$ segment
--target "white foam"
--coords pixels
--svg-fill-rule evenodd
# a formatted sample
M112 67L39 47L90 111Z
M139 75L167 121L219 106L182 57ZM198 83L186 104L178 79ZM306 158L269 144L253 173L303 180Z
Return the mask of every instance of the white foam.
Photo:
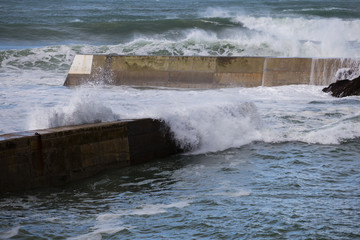
M89 233L73 237L67 238L70 240L101 240L103 234L114 234L118 232L122 231L126 229L129 229L129 227L120 226L104 225L98 225L91 229Z
M231 18L234 26L228 26L220 31L213 31L194 28L177 31L175 39L170 32L150 36L140 35L136 35L131 42L116 45L108 46L108 52L123 54L136 54L140 55L149 54L154 54L166 52L171 55L222 55L255 56L316 57L360 57L360 35L355 33L360 32L360 20L346 20L335 18L307 18L295 16L289 17L251 16L240 9L236 11L219 8L209 8L198 14L203 18Z
M240 146L256 141L276 142L288 140L323 143L329 142L336 143L357 137L359 127L357 121L351 121L343 126L339 123L333 126L335 131L327 130L316 131L312 130L340 120L336 118L326 118L325 113L339 112L346 117L356 114L357 109L355 105L350 106L356 112L350 112L336 106L332 112L328 111L334 98L321 92L321 87L300 85L296 86L244 88L197 91L188 90L184 91L164 89L160 90L155 89L141 90L127 87L105 86L85 86L74 89L51 86L58 85L59 77L62 73L54 78L49 86L32 83L41 79L40 84L46 80L51 71L34 70L30 83L26 82L30 73L25 71L18 81L12 81L15 76L11 74L12 60L16 60L15 53L1 63L11 72L7 73L0 73L2 94L0 96L1 112L0 132L7 132L86 123L112 121L121 119L143 118L147 117L160 119L169 124L174 135L181 146L188 147L195 153L212 152ZM209 41L217 41L218 36L202 31L193 30L189 32L189 41L194 41L194 49L188 48L199 52L206 51L206 46L198 43ZM266 24L282 27L284 23L302 21L291 19L279 19L279 24L276 19L262 18L243 18L259 28L266 30ZM34 55L24 62L41 58L49 51L51 55L57 55L51 51L60 51L71 63L72 49L68 47L52 48L33 49ZM323 107L318 112L306 111L301 109L311 101L324 101ZM289 117L296 121L305 122L296 124L283 119ZM110 53L121 45L107 48ZM359 61L354 61L354 69L359 68ZM14 72L21 72L19 67L14 67ZM164 44L175 44L170 41ZM89 50L97 49L89 46ZM306 21L302 24L311 24ZM88 49L84 45L82 49Z
M120 217L124 215L119 214L105 213L106 214L101 214L95 219L99 222L104 222L116 220ZM119 223L121 223L120 221Z
M9 230L2 232L0 232L0 239L8 239L13 237L17 235L18 235L19 231L21 227L19 226L15 226L17 227L14 227Z
M65 99L69 99L50 108L39 107L36 113L30 113L32 129L54 126L102 121L112 121L120 118L125 119L150 118L160 119L169 125L170 129L179 145L197 154L201 153L221 151L226 149L240 147L255 141L275 142L290 141L300 141L312 143L337 143L360 136L360 124L356 117L360 111L354 103L344 104L333 104L333 102L340 101L321 91L321 87L304 85L297 86L242 88L195 91L191 90L183 91L167 89L152 89L142 90L126 87L108 87L104 86L86 87L81 88ZM313 101L321 104L308 104ZM148 182L140 182L137 184L148 184ZM338 114L344 117L339 119Z
M235 198L246 196L248 196L252 193L250 191L240 190L238 191L228 191L220 192L212 194L212 195L219 196L223 196Z
M85 89L79 88L71 97L67 103L62 103L58 106L48 109L38 109L32 113L29 117L29 129L35 129L50 128L55 127L73 125L77 125L89 123L115 121L120 119L120 116L116 114L108 107L103 104L99 96L91 95L87 93Z
M162 33L150 35L139 34L134 36L132 40L114 45L94 46L85 44L79 45L69 45L51 46L28 49L3 50L0 54L2 58L0 72L1 84L14 84L14 79L17 79L16 84L26 84L30 83L40 84L52 84L61 85L71 64L75 54L124 54L147 55L151 54L188 55L259 56L268 56L317 57L348 57L353 58L360 57L360 35L355 33L360 32L360 20L332 18L307 18L294 15L293 17L261 16L250 14L241 9L208 8L198 13L200 18L204 21L217 21L210 18L219 18L232 19L232 23L220 30L207 30L196 28L191 28L179 30L171 30Z
M228 197L235 198L246 196L248 196L252 193L250 191L234 186L233 187L234 183L230 181L221 181L217 183L220 186L216 188L215 192L210 194L210 195L219 196L224 196Z
M343 80L345 79L352 80L359 77L360 75L360 59L349 68L341 68L336 71L335 75L335 79L338 80Z
M245 102L246 103L226 103L210 105L206 104L205 105L199 104L190 108L177 110L170 115L165 117L165 122L169 124L174 135L180 146L192 150L197 153L215 151L220 151L232 147L238 147L260 139L260 134L258 130L261 124L260 118L258 117L257 110L254 104Z
M142 205L134 209L120 210L114 213L105 213L101 214L96 217L96 221L94 226L90 228L90 232L85 234L69 238L67 239L71 240L94 239L102 239L104 234L114 234L121 231L126 230L130 230L136 227L135 226L123 225L123 222L120 220L122 216L135 215L141 216L148 215L154 215L164 213L166 213L168 209L173 208L183 208L189 206L190 202L188 201L181 201L168 204L150 204Z
M135 209L129 210L125 210L120 213L120 214L125 215L154 215L158 214L165 213L169 210L166 209L175 208L182 208L186 207L190 205L190 202L188 201L179 201L181 202L177 202L169 204L147 204L139 207Z
M105 213L107 214L100 214L96 219L95 225L89 229L88 233L73 237L67 238L70 240L83 240L88 239L95 240L102 239L104 234L110 235L113 234L120 232L124 230L129 230L134 228L133 226L123 225L122 221L119 220L119 217L121 217L121 215L109 213Z
M300 141L308 143L329 144L339 144L344 141L354 139L360 137L360 121L348 121L345 119L341 119L330 124L322 126L318 128L305 131L293 132L284 138L284 140L289 141Z
M312 61L310 81L310 84L318 84L326 86L336 81L341 80L347 79L352 80L360 75L360 58L347 58L332 60L326 60L314 58Z
M138 216L147 215L155 215L163 213L165 213L171 208L182 208L186 207L190 205L190 201L178 201L180 202L176 202L168 204L149 204L141 205L133 209L120 210L115 213L107 214L109 213L99 215L96 220L100 222L112 221L119 218L123 216L134 215L140 215Z
M360 36L354 32L360 32L360 20L323 19L307 19L300 17L293 18L287 17L280 18L268 17L254 17L245 15L235 17L233 21L242 23L249 29L261 33L253 36L254 40L259 40L274 50L281 53L285 53L285 56L312 57L360 57L360 51L354 51L349 45L350 42L360 43Z
M121 184L122 187L134 186L138 186L147 185L152 183L156 180L152 179L148 179L143 181L133 183L129 183Z

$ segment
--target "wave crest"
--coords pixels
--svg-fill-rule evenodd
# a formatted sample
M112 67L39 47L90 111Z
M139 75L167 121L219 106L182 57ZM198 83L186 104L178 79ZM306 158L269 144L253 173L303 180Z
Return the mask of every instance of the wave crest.
M214 106L196 106L189 108L178 109L170 115L165 118L165 122L169 125L174 136L180 147L195 153L213 152L220 151L233 147L239 147L250 142L261 139L261 135L260 130L262 123L257 111L255 104L247 102L246 103L230 104Z

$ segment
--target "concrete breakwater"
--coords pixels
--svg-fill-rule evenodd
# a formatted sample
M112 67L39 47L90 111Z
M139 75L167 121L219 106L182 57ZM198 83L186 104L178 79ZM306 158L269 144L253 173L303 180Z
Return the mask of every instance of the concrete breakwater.
M48 129L22 132L0 135L0 192L16 191L40 187L59 186L66 183L91 176L103 170L128 166L146 162L154 159L168 156L180 152L170 135L167 126L158 120L146 119L133 120L105 123L89 124L78 126L71 126Z
M360 68L360 59L342 58L328 58L324 59L312 58L284 58L262 57L223 57L179 56L131 56L109 55L76 55L69 72L64 85L69 86L80 85L89 82L116 85L149 86L175 87L178 88L207 88L240 87L274 86L298 84L327 85L336 81L336 74L339 69L346 69L351 68L357 70Z
M103 170L115 167L123 167L145 162L158 158L181 152L170 135L169 130L161 121L149 119L134 120L91 124L79 126L71 126L42 130L22 132L0 135L0 192L12 191L51 186L58 186L79 179L91 176ZM103 55L76 55L70 69L64 85L69 86L74 86L90 82L120 85L174 87L179 88L207 88L273 86L296 84L303 84L326 85L335 80L335 73L340 69L345 68L360 69L360 59L327 59L293 58L235 57L185 57L163 56L125 56Z

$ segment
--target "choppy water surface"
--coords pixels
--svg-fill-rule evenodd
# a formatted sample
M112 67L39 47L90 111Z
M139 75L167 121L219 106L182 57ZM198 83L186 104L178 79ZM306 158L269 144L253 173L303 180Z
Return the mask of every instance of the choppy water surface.
M76 123L100 118L104 121L115 119L150 116L162 119L169 124L180 145L191 146L192 152L146 164L107 172L99 176L58 189L36 190L23 193L2 195L0 199L0 238L12 237L16 239L62 238L77 239L193 239L209 238L222 239L304 239L360 239L358 223L360 219L360 126L360 99L356 97L337 99L321 92L321 87L307 86L262 87L247 89L242 88L211 90L137 89L125 87L85 86L77 89L60 88L61 95L52 97L48 104L45 98L30 118L34 128ZM47 91L55 89L45 86L37 90L42 98L42 88Z
M133 167L106 172L96 177L59 188L0 195L0 239L259 239L360 239L360 97L336 99L321 91L321 86L295 86L197 90L168 89L94 85L69 88L62 86L73 57L77 54L94 54L242 56L309 57L321 58L328 57L360 58L360 20L358 0L334 1L216 0L186 1L91 1L87 0L50 2L39 0L19 1L0 1L0 134L18 131L101 121L149 117L163 120L169 125L179 145L189 148L189 153ZM360 75L360 69L353 69L356 76Z
M335 146L292 142L272 144L258 142L217 153L197 155L177 156L140 166L112 171L92 179L80 182L64 188L29 192L18 195L10 195L0 200L1 214L1 229L8 229L0 237L15 235L15 238L38 239L42 238L103 239L200 239L204 238L219 239L354 239L360 238L360 231L358 227L360 207L359 177L360 173L359 149L360 143L358 139Z

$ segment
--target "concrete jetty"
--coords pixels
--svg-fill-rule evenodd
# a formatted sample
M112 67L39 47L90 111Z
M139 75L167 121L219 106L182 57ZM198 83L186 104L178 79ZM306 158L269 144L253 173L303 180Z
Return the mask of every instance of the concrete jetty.
M75 86L90 82L114 85L147 86L155 86L181 88L213 88L238 87L276 86L298 84L327 85L336 81L335 75L338 70L344 68L349 68L360 69L360 59L342 58L290 58L256 57L184 56L132 56L110 55L76 55L72 64L64 85L67 86Z
M157 120L147 119L140 119L107 123L86 124L79 126L71 126L22 132L0 135L0 192L17 191L41 187L60 186L67 183L94 175L106 169L119 168L142 163L181 152L170 136L169 130L165 124Z
M165 124L157 120L147 119L139 119L106 123L99 123L22 132L0 135L0 192L16 191L42 187L59 186L75 180L82 179L98 173L103 170L118 167L123 167L146 162L157 158L164 157L181 152L172 138L168 128ZM275 86L297 84L328 85L336 80L335 73L340 69L345 68L360 69L360 59L342 59L338 58L326 59L302 58L246 57L160 56L82 55L76 55L74 59L64 84L66 86L75 86L88 83L101 84L140 86L153 86L181 88L209 88Z

